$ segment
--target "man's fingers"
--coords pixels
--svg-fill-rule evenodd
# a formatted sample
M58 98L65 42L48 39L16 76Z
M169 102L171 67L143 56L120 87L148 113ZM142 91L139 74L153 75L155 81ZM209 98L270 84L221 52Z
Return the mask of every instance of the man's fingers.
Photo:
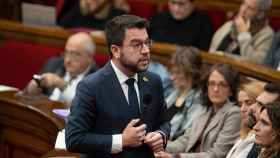
M146 130L146 124L143 124L137 127L136 128L137 131L142 131Z
M133 127L141 120L139 119L133 119L128 123L127 127Z

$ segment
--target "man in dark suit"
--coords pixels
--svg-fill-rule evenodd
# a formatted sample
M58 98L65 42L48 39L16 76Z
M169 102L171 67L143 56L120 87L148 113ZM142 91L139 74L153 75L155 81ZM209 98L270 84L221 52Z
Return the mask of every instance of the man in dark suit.
M148 24L146 20L136 16L128 15L122 15L111 20L107 23L105 31L111 58L111 59L105 66L95 73L85 78L78 86L76 95L72 105L71 110L66 127L66 146L69 151L83 153L85 157L90 158L94 157L99 158L150 158L154 157L153 153L160 151L165 147L170 128L168 121L164 119L164 114L166 110L166 106L164 102L162 84L160 78L156 75L147 71L150 59L150 52L151 42L148 36L147 31Z
M96 66L92 59L93 54L95 49L95 46L89 34L85 33L77 33L71 36L70 36L66 43L65 48L64 57L56 57L49 59L47 63L46 63L37 79L32 79L24 90L30 95L37 95L42 93L50 97L51 99L56 100L71 102L75 94L76 87L79 81L81 80L87 75L96 71Z

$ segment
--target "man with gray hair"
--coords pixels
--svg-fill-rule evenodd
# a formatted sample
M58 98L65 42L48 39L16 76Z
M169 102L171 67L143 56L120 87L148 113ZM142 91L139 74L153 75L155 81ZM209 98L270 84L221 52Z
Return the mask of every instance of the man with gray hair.
M65 46L65 50L62 57L58 57L52 58L48 61L41 71L40 75L34 75L33 78L25 88L25 92L30 95L38 95L43 94L48 96L52 100L56 100L63 101L67 103L71 103L76 91L76 87L79 82L87 75L96 71L96 66L92 59L92 56L95 50L95 45L92 40L89 34L80 32L73 35L69 37L67 41Z
M237 55L241 58L258 64L262 64L272 43L274 33L272 29L268 24L267 13L271 6L272 0L243 0L238 12L236 16L233 20L226 23L219 29L218 29L213 38L210 47L210 52L215 52L228 53L233 55Z

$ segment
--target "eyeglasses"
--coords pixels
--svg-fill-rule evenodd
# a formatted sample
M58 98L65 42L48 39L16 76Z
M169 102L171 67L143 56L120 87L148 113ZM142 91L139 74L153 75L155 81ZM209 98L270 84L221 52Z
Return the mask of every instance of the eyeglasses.
M215 83L217 82L211 81L207 83L207 85L208 87L214 89L212 88L218 87L220 90L221 88L224 89L229 87L229 85L227 83L223 82Z
M132 40L130 44L128 46L132 47L135 51L142 51L142 50L144 46L144 45L148 47L150 49L151 48L153 43L151 39L148 39L144 41L136 40Z
M79 60L82 56L82 54L76 51L64 51L63 54L64 58L68 57L69 58L75 60Z

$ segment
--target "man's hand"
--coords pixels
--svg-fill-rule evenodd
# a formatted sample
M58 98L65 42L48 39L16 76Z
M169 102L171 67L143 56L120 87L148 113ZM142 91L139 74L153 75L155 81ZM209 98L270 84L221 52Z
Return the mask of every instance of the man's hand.
M251 21L247 20L241 16L237 15L234 20L234 22L236 29L238 33L239 34L245 32L249 32L250 26L250 22Z
M137 147L142 145L145 138L146 130L146 125L144 124L140 125L136 127L134 126L141 120L139 119L134 119L130 121L127 126L124 130L122 134L122 137L123 147Z
M145 138L144 143L148 144L152 149L155 152L163 151L164 149L163 150L164 144L162 143L164 143L163 139L160 133L158 132L151 132L147 134Z
M41 84L43 87L50 88L54 88L56 87L62 90L65 88L66 84L66 82L59 76L55 74L51 73L45 73L43 74L42 75L42 79Z

